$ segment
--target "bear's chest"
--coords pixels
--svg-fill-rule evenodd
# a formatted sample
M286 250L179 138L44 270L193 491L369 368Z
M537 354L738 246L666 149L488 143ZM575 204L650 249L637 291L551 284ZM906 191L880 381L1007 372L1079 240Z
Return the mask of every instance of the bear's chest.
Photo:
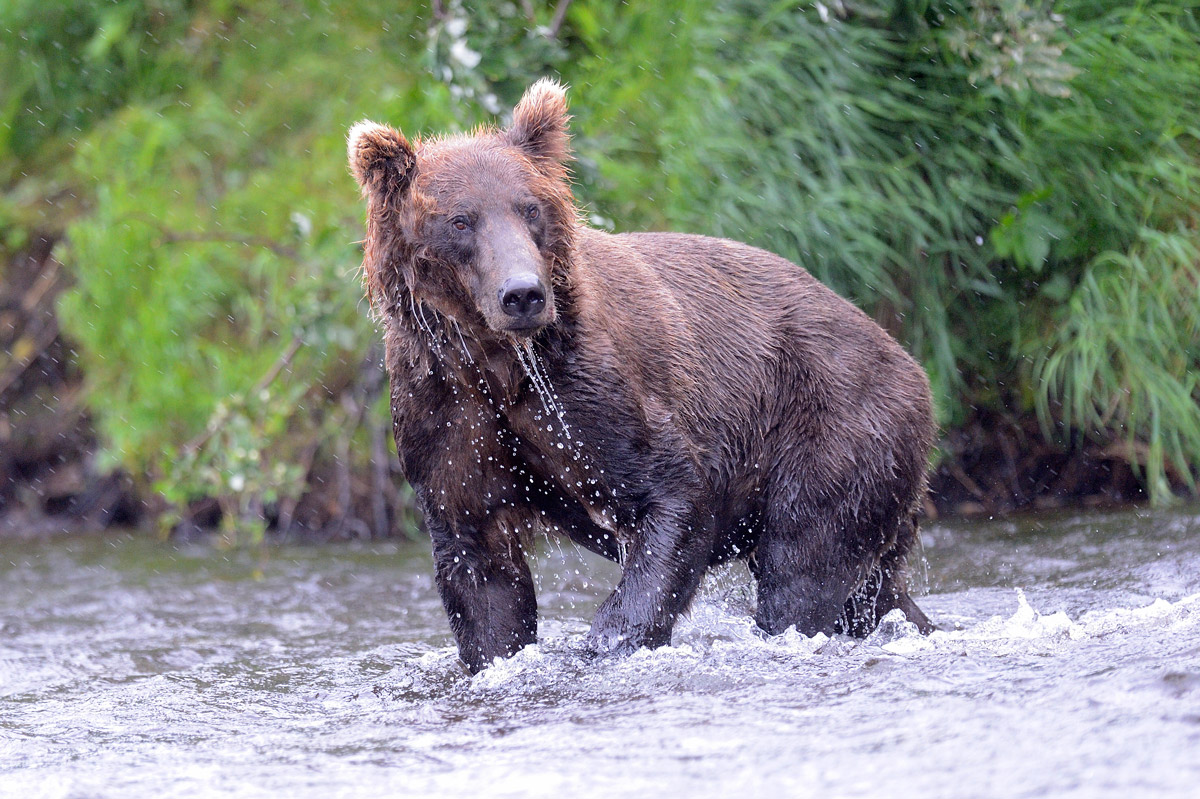
M579 503L598 527L614 532L634 514L628 495L622 488L627 485L624 464L615 461L598 444L592 419L567 396L548 393L534 392L509 408L505 417L511 434L515 453L534 477L554 486L557 491Z

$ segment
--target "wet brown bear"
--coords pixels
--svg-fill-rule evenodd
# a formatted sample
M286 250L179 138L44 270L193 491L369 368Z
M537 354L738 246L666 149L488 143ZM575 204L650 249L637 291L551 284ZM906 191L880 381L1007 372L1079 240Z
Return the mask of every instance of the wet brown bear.
M582 224L569 187L567 113L563 86L544 79L530 88L515 110L511 128L409 142L392 128L363 121L349 132L349 160L368 204L364 272L370 298L384 326L395 438L405 474L420 500L433 545L437 584L463 659L474 672L536 640L538 609L520 538L531 529L554 530L623 565L623 577L597 612L588 637L589 650L603 654L665 645L707 568L733 557L747 558L758 585L757 623L768 633L869 632L884 613L896 607L927 631L932 625L908 596L903 572L914 541L933 426L927 380L921 368L872 320L791 262L741 243L692 235L653 233L610 235Z

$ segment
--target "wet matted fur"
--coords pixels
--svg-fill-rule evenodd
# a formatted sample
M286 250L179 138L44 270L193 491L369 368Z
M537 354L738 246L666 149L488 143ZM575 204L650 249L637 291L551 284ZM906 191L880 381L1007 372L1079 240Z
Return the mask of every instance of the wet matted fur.
M385 336L394 432L404 472L417 493L433 545L437 584L463 659L474 672L536 640L538 609L522 543L536 530L558 532L622 565L621 581L595 614L588 648L602 654L665 644L708 567L731 558L748 558L758 589L757 621L762 630L866 634L888 610L899 608L925 631L932 625L907 594L904 563L917 538L916 515L925 493L927 455L934 431L928 383L921 367L869 317L784 258L734 241L670 233L607 234L582 223L569 185L569 123L563 86L544 79L531 87L514 111L512 127L410 141L393 128L363 121L350 131L348 159L368 205L363 278ZM535 312L515 317L504 294L516 274L539 294Z

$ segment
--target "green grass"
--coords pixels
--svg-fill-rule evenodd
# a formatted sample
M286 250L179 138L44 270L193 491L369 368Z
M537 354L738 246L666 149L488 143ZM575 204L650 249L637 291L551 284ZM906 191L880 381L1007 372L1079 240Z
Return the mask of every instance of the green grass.
M1191 486L1200 460L1200 412L1197 405L1197 210L1200 206L1197 122L1200 110L1200 30L1194 9L1184 3L1056 4L1061 21L1034 3L936 4L941 17L935 25L918 16L901 25L894 16L840 20L780 3L764 13L756 3L725 2L710 29L701 81L670 124L679 134L662 148L673 186L670 217L680 228L711 229L784 253L867 307L915 350L931 374L944 425L954 427L980 407L1039 413L1048 436L1070 446L1078 433L1103 442L1120 440L1133 463L1144 468L1151 495L1160 502L1169 496L1165 473ZM1017 45L1026 48L1021 63L1004 55Z

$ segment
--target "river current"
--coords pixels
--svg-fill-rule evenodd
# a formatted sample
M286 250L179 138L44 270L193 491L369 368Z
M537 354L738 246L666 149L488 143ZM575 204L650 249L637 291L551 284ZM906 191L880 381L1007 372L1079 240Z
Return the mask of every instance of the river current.
M927 524L917 602L943 630L924 638L902 619L890 618L867 640L786 635L763 640L750 622L754 599L744 565L711 574L689 616L679 623L670 647L620 660L584 661L578 650L592 612L616 580L616 568L566 544L545 543L535 565L542 616L539 644L471 678L458 664L423 544L279 546L255 554L167 544L133 536L0 542L0 797L376 796L601 797L625 796L1016 797L1179 797L1200 795L1200 508Z

